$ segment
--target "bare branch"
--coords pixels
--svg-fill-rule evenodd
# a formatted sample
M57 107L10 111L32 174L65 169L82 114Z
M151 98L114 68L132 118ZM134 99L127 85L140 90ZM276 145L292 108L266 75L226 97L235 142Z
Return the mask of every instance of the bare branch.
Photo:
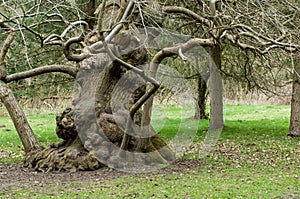
M150 65L149 71L149 75L152 79L156 78L157 71L160 64L165 58L177 55L178 56L179 56L184 60L188 59L182 54L185 52L197 46L210 46L210 47L215 45L214 40L213 38L209 39L205 39L193 38L195 39L191 39L185 43L181 44L180 44L176 46L165 48L158 52L152 59ZM142 117L142 126L147 126L150 124L151 118L151 113L152 115L151 109L153 105L153 101L154 99L152 95L145 104L144 107L144 113Z
M171 13L178 14L176 13L183 14L184 14L188 16L201 23L202 23L208 27L212 27L213 25L212 21L209 20L203 17L202 17L194 12L186 8L174 6L167 6L162 10L167 13Z
M299 48L296 48L287 44L283 45L279 45L275 44L271 45L273 43L260 43L256 46L251 45L246 43L241 42L239 37L238 36L234 36L230 34L226 34L226 38L234 44L236 45L242 49L247 49L255 51L262 55L266 54L271 51L270 50L278 48L282 49L289 52L295 52L300 50ZM255 38L254 36L253 38Z
M65 36L66 38L67 33L76 26L79 25L81 25L88 26L87 22L83 21L77 21L73 22L66 28L65 29L60 35L56 34L52 34L47 37L43 42L44 44L51 45L59 45L63 42L60 41L62 41ZM66 41L70 43L72 42L70 41ZM82 37L82 36L83 35L79 36ZM72 38L71 39L72 41Z
M5 66L5 58L9 48L11 44L12 43L15 36L15 32L11 31L7 37L1 49L0 54L0 80L3 80L6 76L7 74Z
M188 56L187 58L183 53L181 48L179 48L178 53L179 56L184 62L188 60Z
M238 24L234 27L246 29L249 32L242 31L238 34L242 36L243 35L254 38L254 39L258 41L259 43L260 44L264 46L265 45L275 44L281 46L286 46L294 48L299 48L300 46L296 44L290 43L279 42L279 41L266 36L255 31L250 27L243 24ZM279 39L282 40L282 38ZM266 41L263 41L264 40Z
M103 23L102 25L103 21L104 11L106 6L106 2L108 1L104 0L103 0L101 4L101 6L99 6L100 8L98 19L98 32L100 36L100 40L104 40L105 41L103 38L103 33L102 29Z
M48 45L57 45L62 46L63 44L63 42L61 36L57 34L53 34L49 35L45 40L44 38L43 44Z
M119 23L113 29L105 38L105 42L109 43L113 38L116 34L118 34L123 27L126 22L126 19L132 10L134 2L135 1L130 1L127 8L124 13ZM103 46L103 41L100 41L95 43L89 47L89 51L93 53L96 53L98 49L102 48ZM100 32L102 32L101 30Z
M60 36L60 38L64 38L68 32L76 26L79 25L83 25L87 27L88 27L88 23L84 21L74 21L76 22L72 22L63 32Z
M87 52L83 52L80 54L75 54L71 53L70 47L74 44L78 44L83 41L84 41L84 38L83 31L80 35L80 36L69 38L64 44L63 39L69 31L73 28L78 25L81 25L88 26L87 22L83 21L76 21L72 23L59 35L57 34L52 34L45 39L43 43L47 45L57 45L62 46L64 54L69 61L74 61L78 62L83 60L83 59L87 58L88 54Z
M165 48L158 52L153 58L151 62L156 64L160 64L162 60L166 58L166 57L170 57L175 55L179 55L180 57L180 53L183 53L197 46L207 46L211 47L215 45L214 39L213 38L207 39L194 38L189 40L185 43L176 45L176 46Z
M83 35L82 35L68 39L65 43L62 41L67 32L75 25L82 24L83 22L84 21L79 21L70 26L69 26L65 29L61 35L53 34L49 36L44 40L44 44L53 45L58 45L63 47L63 51L66 57L69 61L74 61L78 62L81 61L89 56L93 54L99 53L99 50L104 47L103 42L103 41L99 41L91 45L84 48L80 54L75 54L70 51L70 46L73 44L77 44L83 41L84 41L84 39ZM128 4L127 9L125 9L121 19L118 23L110 32L105 38L104 40L105 42L109 43L114 37L115 35L119 33L122 28L123 28L125 23L127 22L127 18L133 9L134 1L130 1ZM101 26L102 20L102 16L99 16L98 25L99 26ZM100 7L97 9L104 9L105 7L105 0ZM98 32L102 34L102 30L99 30L103 28L99 27L98 27ZM100 13L99 14L103 13L103 11Z
M72 44L78 44L84 40L84 38L82 34L81 36L77 37L73 37L71 38L66 42L62 45L64 54L65 54L66 58L70 61L74 61L78 62L83 60L83 59L87 58L89 54L87 52L83 51L83 52L79 54L75 54L71 53L71 52L70 48Z
M7 76L6 77L3 81L7 83L9 82L27 78L43 74L48 73L56 72L60 72L68 74L72 76L72 77L76 77L77 71L77 69L76 68L72 66L60 65L46 65L48 66L43 66L26 71L9 75Z
M9 31L13 29L2 21L0 21L0 27L2 30Z
M222 38L225 38L236 45L243 49L248 49L255 50L261 54L267 53L272 49L279 48L288 51L299 51L300 46L289 38L287 36L296 33L291 33L288 26L294 26L296 29L296 24L293 23L297 14L298 7L292 6L293 10L289 10L289 14L283 13L272 4L268 5L264 2L262 3L258 2L244 5L241 1L241 7L233 6L229 3L225 3L223 8L220 8L215 14L211 13L212 9L204 9L200 14L183 7L171 6L167 6L163 9L166 13L183 14L204 25L203 27L204 31L203 36L210 35L220 42ZM254 12L261 13L262 19L258 19L260 15L256 16ZM274 30L270 32L267 28L273 26ZM286 5L291 7L291 2Z
M41 34L40 34L32 28L29 26L27 26L22 23L20 23L17 19L17 21L10 19L5 15L2 13L0 13L6 20L7 18L7 21L17 25L18 26L19 26L18 30L21 30L23 27L26 31L27 30L32 33L39 38L42 43L43 39L43 38Z
M5 57L11 44L12 43L15 36L15 32L12 31L7 37L5 41L1 50L0 51L0 68L3 64L4 66L4 63Z

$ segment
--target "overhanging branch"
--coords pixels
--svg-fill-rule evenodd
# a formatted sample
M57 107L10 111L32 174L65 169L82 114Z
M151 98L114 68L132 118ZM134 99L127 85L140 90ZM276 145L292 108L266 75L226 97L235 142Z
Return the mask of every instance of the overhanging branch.
M43 66L26 71L9 75L7 76L6 77L3 81L7 83L13 81L24 79L35 76L47 73L58 72L64 73L68 74L73 77L76 77L77 71L77 69L76 68L72 66L60 65L46 65L48 66Z
M175 55L182 56L182 52L183 53L197 46L206 46L211 47L215 45L215 42L213 38L206 39L194 38L193 38L184 43L176 45L177 46L169 47L165 48L158 52L153 58L151 62L155 64L160 64L162 60L168 57L174 56Z
M213 26L213 22L203 17L202 17L194 12L188 9L183 7L173 6L168 6L164 7L163 11L167 13L182 14L186 15L192 18L198 22L199 22L207 26L207 27L211 27Z

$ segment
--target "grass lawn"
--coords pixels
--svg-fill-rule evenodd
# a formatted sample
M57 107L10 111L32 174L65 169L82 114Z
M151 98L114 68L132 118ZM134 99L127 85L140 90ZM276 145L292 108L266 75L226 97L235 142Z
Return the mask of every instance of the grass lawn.
M102 182L84 182L77 181L67 185L49 187L32 190L11 190L15 196L30 198L300 198L300 139L287 137L289 126L289 106L271 106L261 105L257 106L235 105L226 105L225 110L225 128L222 132L215 146L208 155L201 160L202 164L194 168L175 172L163 173L156 171L152 173L130 175ZM22 146L9 118L0 116L0 125L6 125L0 128L0 162L15 162L21 161L22 153ZM159 112L154 115L153 125L164 139L172 140L178 131L182 130L180 124L185 122L180 116L181 108L174 106L165 107L166 114L162 117ZM55 114L43 114L29 117L30 122L39 139L45 146L58 141L55 134ZM196 132L193 144L183 158L194 159L199 157L199 150L203 149L202 143L207 133L209 121L205 120L197 121L199 128ZM53 195L53 190L60 195Z
M0 117L0 141L1 139L0 148L0 162L18 162L22 161L22 156L24 155L23 150L23 146L13 125L13 123L9 117ZM28 114L28 120L39 141L45 146L50 146L48 145L54 142L58 142L60 139L56 136L55 129L56 125L55 118L55 113L48 114L44 113L35 115Z

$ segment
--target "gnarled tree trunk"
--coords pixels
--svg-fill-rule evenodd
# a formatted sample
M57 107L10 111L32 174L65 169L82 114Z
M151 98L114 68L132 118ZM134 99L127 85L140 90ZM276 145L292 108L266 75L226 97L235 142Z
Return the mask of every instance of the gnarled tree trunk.
M125 169L129 167L138 168L142 167L146 165L153 166L175 160L175 156L171 150L161 138L156 134L154 130L150 127L149 139L151 140L151 147L147 146L140 147L141 139L145 138L145 132L149 128L143 128L141 124L142 109L138 111L132 119L130 116L130 109L146 92L146 83L144 79L134 72L126 70L118 61L110 61L106 54L101 54L84 61L82 68L77 77L82 92L74 102L76 111L78 112L80 137L87 149L97 156L98 159L111 167L121 169ZM143 49L136 49L130 53L122 52L114 52L117 54L123 54L122 59L141 69L144 69L143 65L147 59L147 52ZM128 147L124 150L119 147L125 143L122 143L127 135L129 138L128 142L124 145ZM91 118L88 122L79 118ZM107 64L97 64L100 60ZM94 121L95 117L99 125L95 125ZM146 149L141 152L140 148ZM98 82L97 87L93 85ZM127 51L129 48L122 48ZM89 128L89 131L84 130Z
M66 108L62 113L57 115L56 120L57 125L56 129L56 133L59 138L63 139L63 142L53 144L49 147L41 150L35 151L31 151L26 154L25 162L25 166L32 168L38 171L55 171L53 170L62 171L93 170L100 168L102 165L89 151L85 149L80 139L79 139L74 120L74 111L70 108Z
M145 80L135 73L126 69L117 61L112 61L106 53L100 53L92 57L84 60L80 64L80 71L78 72L76 80L78 84L78 94L73 101L74 109L66 109L62 114L57 116L57 135L64 140L62 143L55 144L51 147L28 155L26 163L37 170L92 170L97 169L103 165L118 169L137 169L146 167L151 168L175 160L175 155L162 139L161 139L150 126L150 133L151 147L142 147L147 150L137 152L140 135L145 130L141 126L141 119L142 111L140 110L134 115L134 119L129 117L130 108L143 96L146 91ZM142 66L147 59L147 52L143 49L136 49L130 52L129 48L116 48L115 54L122 55L122 59L130 63L135 66ZM131 135L126 150L122 150L120 147L126 133ZM132 120L129 127L127 121ZM117 51L120 49L126 52Z

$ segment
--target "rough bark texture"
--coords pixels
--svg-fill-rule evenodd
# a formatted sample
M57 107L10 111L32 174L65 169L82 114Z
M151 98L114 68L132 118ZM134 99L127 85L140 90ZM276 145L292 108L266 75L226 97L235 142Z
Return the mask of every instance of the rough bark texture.
M14 125L18 133L24 147L25 152L34 151L41 149L41 146L39 142L33 132L28 122L24 113L20 107L18 103L11 90L5 85L0 82L0 99L3 103L9 113L11 118L12 118Z
M92 29L93 29L94 26L96 22L95 14L96 6L96 1L94 0L89 0L86 5L86 20L89 25L89 28Z
M43 149L38 151L32 151L27 154L25 160L25 165L34 169L38 171L52 171L56 170L61 171L93 170L100 168L102 165L97 159L84 148L81 141L78 136L74 121L74 116L73 112L71 108L66 108L63 113L57 115L56 120L57 125L56 130L56 135L64 140L62 142L53 144L48 148Z
M220 73L221 61L221 50L219 45L210 48L209 53L210 56L209 59L210 75L208 85L210 97L210 103L211 107L210 112L210 127L212 130L216 130L224 128L223 110L223 89L222 78Z
M206 82L203 77L202 78L200 74L197 80L198 81L197 83L198 85L197 96L195 108L195 113L194 118L197 119L208 119L208 116L205 111L206 109L206 95L207 87Z
M292 94L291 107L290 126L290 132L288 135L292 137L300 137L300 57L299 53L294 55L294 72Z
M6 71L3 67L2 68L0 64L0 80L4 80L7 75Z
M0 51L0 80L4 80L7 75L7 72L5 68L5 58L9 49L9 48L12 43L15 36L15 32L10 32L10 33L7 37Z
M137 150L141 134L144 136L145 129L141 130L141 118L142 112L140 111L132 118L129 117L129 108L142 96L145 91L145 83L142 78L133 72L127 71L117 61L110 63L106 55L98 55L97 57L91 58L83 63L82 68L87 68L78 74L77 78L81 88L80 96L75 101L75 107L80 116L77 117L93 118L96 114L99 127L94 124L92 120L86 122L82 122L77 125L80 126L79 132L83 132L80 136L83 141L85 147L94 154L96 155L100 162L104 162L109 166L115 168L136 167L147 164L161 164L176 160L173 152L168 148L163 140L156 135L152 128L150 135L151 144L143 147L145 149L144 154L148 153L148 157L144 158L143 153L130 153ZM142 50L138 50L121 57L125 60L135 66L141 66L146 60L146 51ZM119 148L121 142L124 137L124 133L127 123L132 119L133 121L129 129L130 139L128 147L125 152ZM86 104L90 103L93 104L91 93L96 93L95 106L91 108ZM98 87L95 88L94 83L98 81ZM104 63L105 68L98 67ZM92 114L93 109L97 112ZM89 132L84 130L89 128ZM93 81L85 81L89 79ZM111 145L113 139L113 145Z
M143 79L138 75L133 72L126 70L121 64L116 61L112 61L106 53L100 53L81 62L79 71L76 79L79 89L77 97L73 101L73 109L68 108L61 114L57 116L57 127L56 134L65 141L55 144L48 148L28 155L26 161L27 165L37 170L47 171L48 170L94 170L104 165L114 168L122 169L142 167L146 165L153 168L153 165L168 163L175 160L175 155L162 139L155 132L150 126L150 145L143 147L145 153L132 153L137 150L140 134L144 134L141 125L141 119L142 113L140 109L133 118L129 118L129 109L145 92L146 87ZM141 66L147 59L147 52L143 49L128 50L130 45L129 42L126 48L120 46L114 50L115 54L121 56L123 60L135 66ZM133 120L129 129L130 139L127 150L120 150L120 144L124 138L126 126L129 119Z
M8 83L10 82L28 78L39 75L47 73L58 72L60 72L68 74L71 76L76 77L77 70L76 68L72 66L62 65L46 65L22 72L16 73L9 75L6 76L3 80L4 82Z

